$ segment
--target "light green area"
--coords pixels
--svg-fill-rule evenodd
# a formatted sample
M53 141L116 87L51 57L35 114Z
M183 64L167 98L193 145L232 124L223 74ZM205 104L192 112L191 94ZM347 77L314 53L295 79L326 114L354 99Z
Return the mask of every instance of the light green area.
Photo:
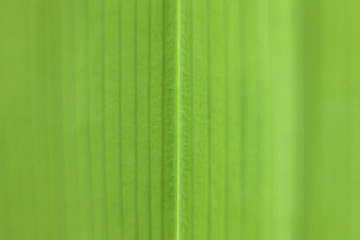
M0 0L0 240L278 240L360 240L360 126L360 14L360 2L352 0L97 0Z
M1 165L0 230L0 239L8 240L43 239L72 239L76 240L107 239L174 239L176 235L176 155L177 151L176 132L176 68L176 3L171 1L153 0L122 1L114 0L67 0L59 1L37 0L15 1L1 0L0 5L1 88L0 161Z

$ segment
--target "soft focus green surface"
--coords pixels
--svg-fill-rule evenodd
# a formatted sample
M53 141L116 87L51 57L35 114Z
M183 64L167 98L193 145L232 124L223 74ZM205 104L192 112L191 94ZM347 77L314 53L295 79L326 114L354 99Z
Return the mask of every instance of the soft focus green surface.
M360 240L360 126L360 1L350 0L132 0L0 0L0 240L15 240L265 240Z
M176 239L176 123L176 49L176 2L157 0L120 1L116 0L64 0L60 1L38 0L15 1L0 0L1 27L0 76L1 101L0 134L0 191L0 239L11 240L43 239L47 240L60 239L88 240L95 239Z

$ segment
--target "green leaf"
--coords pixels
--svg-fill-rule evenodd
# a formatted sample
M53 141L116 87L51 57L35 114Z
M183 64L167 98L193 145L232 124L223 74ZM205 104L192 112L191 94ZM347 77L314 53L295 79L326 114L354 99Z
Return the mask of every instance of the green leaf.
M359 143L360 98L359 63L360 52L359 9L358 1L283 0L0 0L0 239L9 240L113 240L256 240L358 240L360 236Z

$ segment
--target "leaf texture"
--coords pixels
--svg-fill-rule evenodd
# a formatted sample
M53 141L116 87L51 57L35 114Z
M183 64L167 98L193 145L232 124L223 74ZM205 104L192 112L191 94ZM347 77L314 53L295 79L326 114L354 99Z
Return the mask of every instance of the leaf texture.
M359 3L355 1L290 0L54 0L0 0L0 239L9 240L119 240L314 240L359 239L360 201L359 154L360 87L359 76Z

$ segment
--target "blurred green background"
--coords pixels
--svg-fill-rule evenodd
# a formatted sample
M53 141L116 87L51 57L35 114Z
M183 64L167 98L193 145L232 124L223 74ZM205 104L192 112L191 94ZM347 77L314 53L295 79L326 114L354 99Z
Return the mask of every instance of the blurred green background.
M0 0L0 240L56 239L193 240L356 240L360 239L360 18L360 2L356 0L138 0Z

